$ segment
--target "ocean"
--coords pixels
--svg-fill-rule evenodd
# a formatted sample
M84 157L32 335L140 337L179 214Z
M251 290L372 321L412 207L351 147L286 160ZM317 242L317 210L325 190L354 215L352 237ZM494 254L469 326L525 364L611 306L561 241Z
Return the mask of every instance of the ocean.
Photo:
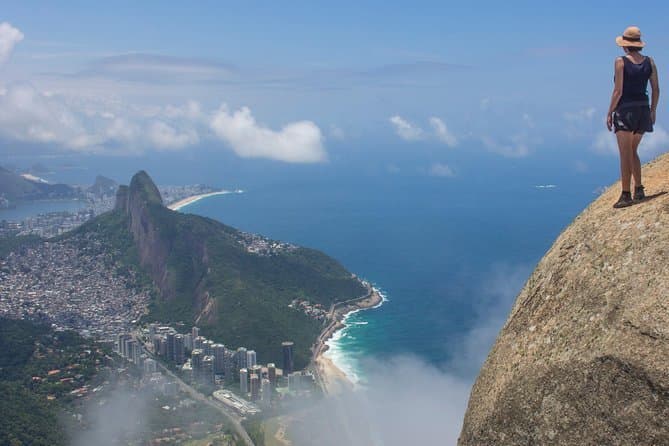
M364 382L367 368L373 360L411 355L437 367L451 369L470 379L475 375L482 357L473 358L474 364L458 364L464 361L462 345L492 309L503 316L496 323L500 325L526 278L560 232L597 194L598 187L615 179L615 172L602 171L593 175L577 175L571 172L552 175L550 183L542 182L540 174L513 175L513 171L499 169L475 178L448 178L414 175L324 175L293 178L244 188L244 194L209 197L185 207L180 211L207 216L244 230L322 250L342 262L347 268L381 289L387 300L378 308L349 315L345 327L332 338L328 355L352 380ZM489 348L490 339L484 340L483 353Z
M124 158L91 159L79 169L58 169L51 180L89 185L97 174L104 174L126 184L133 173L145 168L158 184L188 184L201 183L228 190L243 189L245 193L208 197L180 210L206 216L243 230L321 250L339 260L346 268L376 285L388 299L377 309L351 314L346 327L333 338L328 355L354 380L365 381L366 372L376 361L409 355L472 380L524 281L561 231L606 186L617 180L617 158L603 157L576 146L556 145L518 160L462 149L443 154L443 148L392 146L371 146L331 147L332 157L329 163L303 166L256 160L241 160L226 152L208 152L186 159L179 154L144 157L129 163ZM446 158L454 173L452 177L431 176L428 167L434 158Z

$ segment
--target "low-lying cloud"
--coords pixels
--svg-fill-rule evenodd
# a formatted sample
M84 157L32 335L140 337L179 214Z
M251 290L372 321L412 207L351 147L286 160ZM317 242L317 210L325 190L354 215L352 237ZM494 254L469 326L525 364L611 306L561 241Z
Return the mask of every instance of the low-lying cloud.
M373 360L366 365L368 384L355 390L326 398L308 411L289 430L296 446L312 445L315 437L322 446L403 446L414 444L456 445L472 384L510 310L511 306L529 273L529 267L501 265L494 268L480 290L480 297L475 306L476 319L470 330L457 339L449 340L450 361L437 367L413 356L401 356L385 361Z

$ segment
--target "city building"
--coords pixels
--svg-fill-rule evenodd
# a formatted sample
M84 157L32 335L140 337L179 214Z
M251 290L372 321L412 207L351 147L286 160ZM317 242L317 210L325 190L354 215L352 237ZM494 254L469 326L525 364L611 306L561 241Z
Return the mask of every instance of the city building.
M247 354L246 368L251 368L257 364L256 352L253 350L249 350L245 353Z
M167 349L166 354L166 359L169 361L175 361L175 333L172 332L168 332L166 336Z
M212 345L212 353L215 358L214 371L215 374L224 374L224 367L226 350L225 345L217 343Z
M198 375L202 369L204 355L202 349L194 349L191 354L191 363L194 375L194 376L198 376Z
M192 351L194 347L193 344L193 339L192 334L188 333L182 336L184 336L184 344L185 350L190 351Z
M283 375L287 376L294 371L293 349L294 343L290 341L286 341L282 343L283 363Z
M249 376L257 376L259 380L260 379L262 378L262 367L259 365L254 365L248 369L249 371Z
M247 366L247 349L244 347L240 347L237 349L236 356L236 367L237 369L246 368Z
M265 407L269 407L271 403L272 390L272 386L269 379L262 379L261 384L261 393L262 403Z
M260 380L257 375L251 375L250 379L250 383L251 401L256 401L259 399L260 391Z
M192 338L193 340L197 339L200 335L199 334L199 328L195 326L193 326L191 332Z
M207 355L208 356L213 354L213 348L214 342L210 340L206 340L202 342L202 348L206 356Z
M277 378L276 367L274 363L268 363L267 366L267 372L268 378L272 386L272 387L276 387L277 382Z
M201 377L202 381L208 384L214 384L214 364L215 360L214 356L209 355L203 357L202 364L202 372Z
M239 370L240 382L240 390L243 395L245 395L249 392L248 385L248 372L246 368L243 368Z
M185 353L184 336L180 334L176 334L174 337L174 361L178 364L183 364L185 361Z

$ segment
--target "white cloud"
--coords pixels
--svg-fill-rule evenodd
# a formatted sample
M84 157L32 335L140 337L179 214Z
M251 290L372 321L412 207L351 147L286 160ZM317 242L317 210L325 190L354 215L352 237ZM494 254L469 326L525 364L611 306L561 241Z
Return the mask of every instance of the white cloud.
M155 121L149 125L147 135L149 142L160 149L180 149L195 144L199 142L199 138L196 132L192 129L182 132L180 132L172 126L162 121Z
M16 44L23 40L24 36L22 32L7 22L2 22L0 25L0 63L4 63L10 56Z
M245 107L231 113L224 103L214 114L210 122L210 128L219 138L227 143L239 156L247 158L268 158L288 162L304 163L323 162L328 158L323 145L323 138L320 128L310 121L304 121L294 122L286 125L278 131L272 130L257 123L249 108Z
M645 159L649 159L669 150L669 134L663 127L656 125L653 132L644 134L638 151L640 156ZM602 154L617 155L619 151L615 134L604 129L595 137L592 146L595 151Z
M434 131L435 135L437 139L445 144L450 147L455 147L458 142L456 137L449 130L445 124L442 120L436 117L430 117L429 121Z
M441 163L435 163L430 166L429 171L429 175L433 176L442 177L454 177L455 175L454 171L447 164Z
M520 158L528 156L530 154L530 150L526 142L523 137L514 137L511 143L506 144L500 143L492 138L485 136L480 138L484 146L490 151L509 158Z
M448 128L444 122L439 117L430 117L428 121L433 131L428 133L419 126L405 119L398 115L395 115L389 118L390 123L394 126L396 132L399 137L407 141L417 141L434 139L451 147L457 146L458 141L454 134Z
M396 133L403 139L409 141L415 141L423 139L425 135L425 133L420 127L416 126L398 115L390 117L389 121L394 125Z

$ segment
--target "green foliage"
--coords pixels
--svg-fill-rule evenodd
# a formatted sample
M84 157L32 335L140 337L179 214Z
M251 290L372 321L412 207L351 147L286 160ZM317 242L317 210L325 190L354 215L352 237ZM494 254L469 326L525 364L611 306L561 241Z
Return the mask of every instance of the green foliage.
M73 398L70 392L88 382L97 371L97 366L105 353L90 341L79 336L73 332L53 332L49 326L22 320L0 319L0 402L0 445L66 445L64 430L58 422L58 415L62 404ZM48 373L58 369L57 373Z

